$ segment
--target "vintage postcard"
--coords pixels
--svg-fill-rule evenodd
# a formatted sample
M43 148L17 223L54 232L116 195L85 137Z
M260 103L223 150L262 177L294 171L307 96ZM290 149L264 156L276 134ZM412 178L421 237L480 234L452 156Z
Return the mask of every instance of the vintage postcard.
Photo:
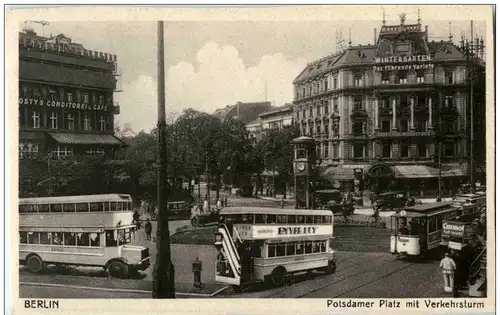
M286 314L390 312L453 313L494 312L495 288L495 177L494 42L492 6L387 5L317 6L290 5L271 7L108 7L6 8L6 102L7 124L7 158L12 174L6 224L10 309L15 314L165 313Z

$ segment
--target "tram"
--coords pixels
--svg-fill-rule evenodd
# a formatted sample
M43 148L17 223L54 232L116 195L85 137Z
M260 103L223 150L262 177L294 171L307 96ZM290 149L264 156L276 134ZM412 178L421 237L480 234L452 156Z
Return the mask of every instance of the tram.
M218 252L216 266L216 281L233 285L233 289L237 292L241 290L244 285L257 282L269 282L277 287L283 284L289 275L316 270L322 271L326 274L334 274L336 267L335 253L331 248L331 240L333 236L333 213L328 210L305 210L274 208L248 207L228 207L220 211L221 218L218 229L215 235L215 246Z
M427 203L410 207L406 207L397 213L391 216L391 225L390 250L392 254L397 254L400 258L407 257L415 257L422 256L430 251L440 247L443 229L443 221L447 219L455 217L461 214L461 208L454 206L452 202L436 202L432 203Z

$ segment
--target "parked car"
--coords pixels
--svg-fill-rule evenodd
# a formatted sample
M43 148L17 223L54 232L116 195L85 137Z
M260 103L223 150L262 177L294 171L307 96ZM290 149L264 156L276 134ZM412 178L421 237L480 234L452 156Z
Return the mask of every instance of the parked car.
M349 214L354 214L354 208L353 204L342 204L342 193L340 190L332 189L321 189L323 190L318 190L314 192L315 201L316 201L315 207L318 208L331 210L334 213L342 213L345 206L349 208L344 210Z
M210 224L217 223L220 217L219 214L220 210L217 210L213 209L215 210L208 213L204 213L195 215L191 218L191 225L194 227L198 227L205 226Z
M373 210L384 211L388 211L405 207L407 199L405 191L391 191L389 192L382 193L377 196L375 201L373 205Z

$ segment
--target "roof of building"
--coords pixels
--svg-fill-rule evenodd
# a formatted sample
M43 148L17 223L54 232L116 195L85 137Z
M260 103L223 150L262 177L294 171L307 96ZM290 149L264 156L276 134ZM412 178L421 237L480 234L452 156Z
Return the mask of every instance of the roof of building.
M426 40L427 36L426 31L421 31L420 24L413 25L383 26L377 41L377 45L362 45L349 47L341 52L330 55L309 63L296 78L293 83L295 84L304 82L322 75L344 66L360 66L364 65L369 66L375 64L375 57L384 57L390 54L392 44L391 42L397 40L406 40L412 42L415 55L430 55L433 61L463 61L467 57L461 52L459 47L450 41L430 42Z
M259 118L258 118L254 120L249 122L249 123L246 124L247 126L258 125L261 123L261 119Z
M293 110L293 105L289 103L285 104L285 105L277 107L272 107L271 109L264 112L259 115L260 117L264 117L270 115L278 113L280 113Z
M248 103L238 102L233 105L228 105L224 108L216 110L213 115L217 118L222 119L226 119L233 118L238 120L246 124L258 118L261 113L271 108L271 102L250 102Z

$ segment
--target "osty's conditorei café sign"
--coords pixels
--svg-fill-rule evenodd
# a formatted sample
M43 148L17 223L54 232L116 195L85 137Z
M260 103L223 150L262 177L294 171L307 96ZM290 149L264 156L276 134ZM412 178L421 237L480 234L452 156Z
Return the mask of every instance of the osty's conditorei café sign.
M27 105L42 106L56 108L75 109L82 110L105 111L109 110L107 105L90 104L86 103L69 102L53 101L41 99L23 98L19 98L19 105Z
M430 55L417 55L415 56L397 56L379 57L375 58L375 64L373 68L374 71L384 71L407 70L411 70L430 69L435 66L431 63L432 59Z

